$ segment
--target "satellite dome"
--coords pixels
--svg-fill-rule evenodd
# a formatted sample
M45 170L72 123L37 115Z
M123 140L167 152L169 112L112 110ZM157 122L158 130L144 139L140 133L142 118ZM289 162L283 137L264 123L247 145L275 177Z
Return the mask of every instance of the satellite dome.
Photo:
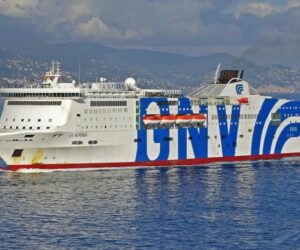
M136 80L133 78L128 78L125 80L125 84L128 88L133 89L135 86L136 88Z

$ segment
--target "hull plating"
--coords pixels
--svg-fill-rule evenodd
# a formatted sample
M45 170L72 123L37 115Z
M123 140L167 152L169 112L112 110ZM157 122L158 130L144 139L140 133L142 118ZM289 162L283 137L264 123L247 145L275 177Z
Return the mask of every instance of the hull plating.
M283 154L260 155L252 156L221 157L197 159L179 160L165 161L143 162L127 162L105 163L82 163L50 164L44 164L22 165L10 165L0 170L4 171L29 172L58 171L63 171L90 170L113 169L139 168L160 167L188 166L203 165L212 163L229 162L249 161L268 160L284 158L289 157L299 157L300 153L285 153Z

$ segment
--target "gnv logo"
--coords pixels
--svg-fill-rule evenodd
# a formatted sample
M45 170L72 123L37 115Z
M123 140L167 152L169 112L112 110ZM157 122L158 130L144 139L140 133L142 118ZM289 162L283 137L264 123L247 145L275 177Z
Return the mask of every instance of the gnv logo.
M243 85L241 84L237 84L236 87L236 93L239 95L241 95L244 90Z

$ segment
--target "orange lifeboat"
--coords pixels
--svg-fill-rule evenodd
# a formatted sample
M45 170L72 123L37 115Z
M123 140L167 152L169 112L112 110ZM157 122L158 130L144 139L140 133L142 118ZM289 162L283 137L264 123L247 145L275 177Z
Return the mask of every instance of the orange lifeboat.
M178 125L190 123L192 119L192 116L189 114L185 114L187 115L177 115L176 121L176 125L177 123Z
M144 124L147 125L157 125L159 124L161 120L161 116L159 115L144 115L143 120Z
M239 103L240 104L249 104L249 100L248 97L245 97L241 98L237 100Z
M194 115L190 115L192 116L191 123L194 124L203 124L206 120L206 116L202 114L192 114Z
M161 122L159 122L163 125L169 125L173 124L176 120L177 116L175 115L161 115Z

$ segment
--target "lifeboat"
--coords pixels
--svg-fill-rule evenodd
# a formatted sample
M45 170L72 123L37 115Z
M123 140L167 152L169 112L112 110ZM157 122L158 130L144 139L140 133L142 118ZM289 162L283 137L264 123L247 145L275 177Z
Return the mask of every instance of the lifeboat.
M161 116L159 115L146 115L143 117L143 121L145 125L157 125L159 124L161 120Z
M177 117L175 116L177 115L161 115L161 122L159 122L163 125L171 125L175 123Z
M202 114L192 114L194 115L190 115L192 116L191 123L194 124L203 124L206 120L206 116Z
M178 125L190 123L192 119L192 116L189 114L185 114L187 115L177 115L176 121L176 125L177 123Z

